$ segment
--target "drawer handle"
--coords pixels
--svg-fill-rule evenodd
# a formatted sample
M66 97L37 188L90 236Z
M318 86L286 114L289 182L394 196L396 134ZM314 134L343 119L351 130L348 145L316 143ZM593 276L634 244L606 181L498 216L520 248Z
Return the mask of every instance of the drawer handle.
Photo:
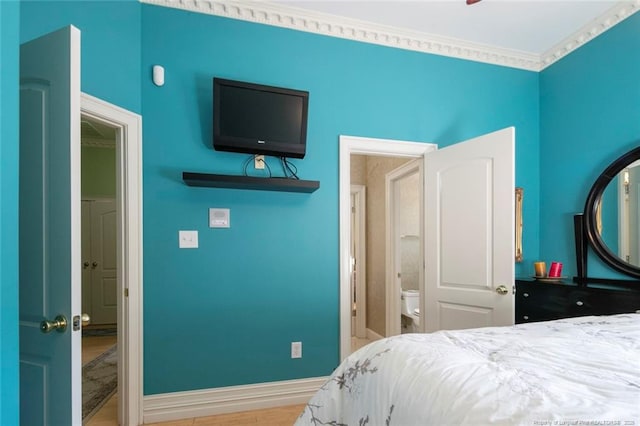
M524 298L529 297L529 293L523 293L523 297L526 297Z
M526 315L524 316L523 317L524 320L528 320L529 318L530 317Z
M584 303L581 301L577 301L576 304L578 306L583 306Z

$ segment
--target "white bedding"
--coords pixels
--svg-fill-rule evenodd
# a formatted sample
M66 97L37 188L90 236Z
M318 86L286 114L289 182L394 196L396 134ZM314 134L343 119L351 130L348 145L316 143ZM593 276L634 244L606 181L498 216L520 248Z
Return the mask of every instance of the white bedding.
M561 425L640 425L640 314L623 314L610 316L574 318L506 327L495 327L421 334L407 334L373 342L348 357L334 372L305 408L295 425L482 425L486 424Z

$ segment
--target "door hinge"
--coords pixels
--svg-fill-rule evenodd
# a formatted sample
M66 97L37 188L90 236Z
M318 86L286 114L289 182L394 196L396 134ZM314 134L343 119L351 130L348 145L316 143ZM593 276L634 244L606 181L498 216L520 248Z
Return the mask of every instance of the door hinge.
M129 296L129 293L128 288L125 288L124 291L124 296L127 297Z

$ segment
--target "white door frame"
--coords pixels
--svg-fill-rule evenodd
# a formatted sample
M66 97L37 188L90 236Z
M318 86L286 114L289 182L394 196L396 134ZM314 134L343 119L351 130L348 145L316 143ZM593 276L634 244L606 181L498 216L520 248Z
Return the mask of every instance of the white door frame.
M339 304L340 318L340 360L345 359L351 352L351 348L350 263L350 199L351 195L350 174L351 170L350 163L352 154L404 157L411 158L423 158L429 152L438 148L435 144L385 139L379 139L340 135L339 140L339 224L340 236L339 240L340 266L340 300Z
M401 249L397 246L400 239L397 230L399 221L397 213L399 205L395 203L397 192L395 182L415 173L419 174L420 182L418 204L420 221L418 233L419 241L419 256L422 261L423 266L420 270L418 279L420 292L419 305L420 312L425 312L423 304L424 272L424 190L423 161L410 161L391 171L385 177L385 217L386 227L385 231L386 293L386 299L385 303L386 309L386 337L401 334L401 282L399 258L398 251ZM419 331L424 329L423 315L420 316Z
M353 269L355 273L356 290L355 294L356 298L356 306L355 329L351 331L357 338L366 338L367 334L366 325L366 187L363 185L351 185L351 194L354 198L353 212L354 220L353 239L356 263Z
M118 212L121 213L117 223L118 289L119 294L118 307L118 420L120 425L137 425L142 423L143 397L143 373L142 338L143 334L142 295L142 166L142 120L141 116L89 95L82 93L81 100L81 114L99 122L116 128L116 196Z

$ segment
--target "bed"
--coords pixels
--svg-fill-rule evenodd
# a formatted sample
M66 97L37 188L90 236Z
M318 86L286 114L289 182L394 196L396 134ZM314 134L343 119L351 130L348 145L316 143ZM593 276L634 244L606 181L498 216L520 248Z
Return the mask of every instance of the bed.
M504 327L493 327L419 334L406 334L376 341L360 349L345 359L308 403L295 424L300 425L474 425L496 424L515 425L640 425L640 313L582 317Z

